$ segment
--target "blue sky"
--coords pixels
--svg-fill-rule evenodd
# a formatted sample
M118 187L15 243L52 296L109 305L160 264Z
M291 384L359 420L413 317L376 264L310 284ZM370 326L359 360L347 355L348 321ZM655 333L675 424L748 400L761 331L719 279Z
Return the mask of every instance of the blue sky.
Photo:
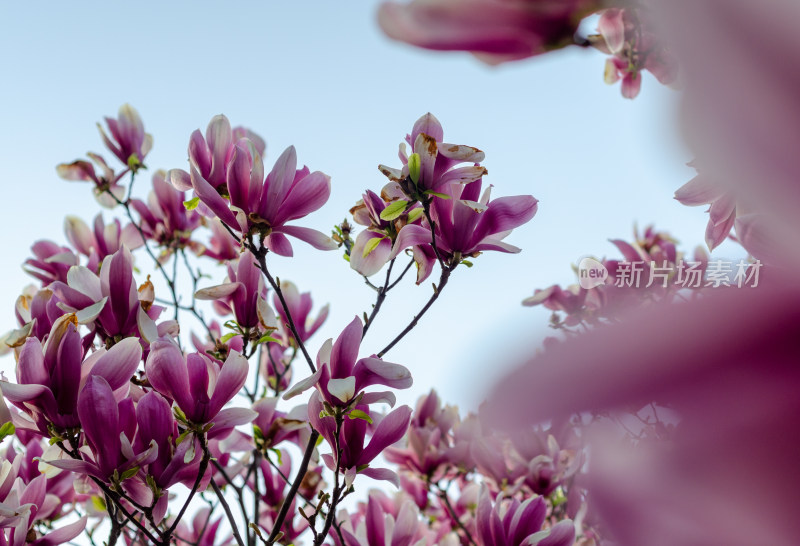
M416 379L414 389L398 398L408 403L434 385L447 400L471 407L499 370L532 352L547 332L547 311L519 306L537 287L574 282L570 264L586 254L614 255L609 238L630 238L634 222L668 230L689 250L701 243L707 217L700 209L685 208L672 199L673 191L693 176L676 128L677 94L646 75L641 96L634 101L622 100L618 88L603 84L603 56L598 52L573 49L506 66L489 68L465 54L432 53L387 40L374 23L377 2L168 2L51 4L3 3L0 13L6 27L0 38L2 131L0 135L0 178L4 192L2 221L6 258L1 272L0 331L14 327L13 302L28 279L19 267L35 239L65 240L62 228L64 214L77 214L89 222L98 211L87 185L64 182L55 175L55 164L79 158L90 150L105 154L94 124L127 101L138 109L156 144L146 162L151 169L185 167L189 134L220 113L260 134L268 143L267 166L290 144L297 146L299 161L332 176L333 194L327 205L301 223L326 232L345 215L366 188L378 191L386 180L377 172L377 164L397 165L397 147L418 117L430 110L441 120L447 141L483 149L494 196L532 194L540 200L539 214L507 239L524 250L520 255L483 254L470 270L457 270L439 302L421 322L421 326L386 358L409 366ZM297 243L295 259L274 259L273 271L314 294L315 302L331 303L331 317L310 345L313 353L326 337L335 337L353 316L369 309L373 295L337 252L321 253ZM411 282L391 294L361 353L376 352L406 324L431 293L430 283L415 288ZM139 179L135 194L143 198L148 187ZM3 368L9 373L14 363L6 358Z

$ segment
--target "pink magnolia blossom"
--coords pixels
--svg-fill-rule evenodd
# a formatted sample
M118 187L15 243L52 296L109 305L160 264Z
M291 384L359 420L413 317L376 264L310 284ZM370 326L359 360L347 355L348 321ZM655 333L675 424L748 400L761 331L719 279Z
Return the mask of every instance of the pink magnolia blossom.
M464 185L451 184L449 190L450 199L434 198L431 208L431 215L434 222L437 248L446 265L453 267L463 259L476 256L484 251L498 251L508 253L518 253L521 249L502 241L512 230L528 222L537 213L538 201L531 196L520 196L506 197L490 200L490 187L481 195L481 180ZM403 249L414 246L429 245L432 239L430 226L424 220L422 225L407 224L400 232L392 251L391 257L395 256ZM435 258L428 252L421 268L430 273Z
M137 111L127 103L120 107L117 120L106 116L105 120L111 136L110 138L98 122L97 126L105 145L123 164L134 172L143 166L144 159L152 147L153 141L152 136L144 132L143 123Z
M199 214L193 210L187 210L183 203L185 199L184 193L177 190L166 181L166 172L160 170L153 175L152 182L153 188L148 197L147 203L137 199L131 200L131 205L137 212L141 219L140 225L145 236L164 248L167 255L176 249L187 247L197 249L198 245L191 240L192 233L200 225L201 219Z
M629 7L627 8L613 8L603 11L598 24L599 35L589 37L590 42L599 50L612 56L606 60L605 83L612 84L622 80L622 95L626 98L633 99L640 93L642 74L644 70L651 72L664 86L676 83L678 70L676 60L670 51L660 43L654 31L650 13L644 8Z
M476 517L476 523L478 534L478 542L480 546L572 546L575 536L574 522L564 519L546 530L542 528L546 518L547 507L542 496L534 496L521 503L513 498L503 503L499 497L493 506L488 490L484 486L480 494Z
M230 228L245 235L259 234L267 248L280 255L292 256L292 247L286 235L298 238L321 250L333 250L338 248L331 238L311 228L286 225L290 221L302 218L321 207L330 196L330 178L320 171L311 172L305 167L297 169L296 150L291 146L280 155L271 171L264 178L264 167L261 157L263 151L246 136L234 142L234 134L225 116L216 116L209 125L205 140L197 130L193 135L190 145L190 176L181 171L171 171L171 181L180 190L193 188L198 198L212 215L217 217Z
M189 421L196 424L215 423L209 432L209 438L220 437L230 433L233 427L251 422L257 416L256 412L246 408L223 408L241 389L247 377L248 365L247 360L240 354L232 350L225 363L221 365L204 355L195 353L184 356L175 343L169 340L160 339L151 343L145 369L149 382L159 393L174 400Z
M141 359L142 351L137 339L131 338L118 342L110 350L100 349L84 359L84 352L76 325L74 315L66 315L56 321L44 345L34 337L28 338L21 350L17 367L17 384L2 381L3 394L11 402L30 415L41 432L49 435L48 422L61 429L76 427L82 423L77 411L79 394L90 377L97 375L101 377L115 390L126 387Z
M59 164L56 168L58 176L68 181L87 181L95 184L94 193L96 199L101 206L108 208L114 208L119 202L124 200L126 195L126 189L118 183L127 173L126 169L117 175L101 156L91 152L87 154L100 170L100 174L97 173L95 166L91 162L84 160L77 160L71 163Z
M398 364L386 362L375 356L357 359L363 330L361 321L357 316L344 330L333 344L329 338L317 354L317 372L300 382L284 394L284 399L291 398L312 387L316 387L322 401L334 407L345 408L352 404L358 396L361 404L367 405L379 402L385 402L394 405L396 396L390 391L364 393L364 389L371 386L380 385L398 389L410 388L413 380L408 369Z
M396 183L405 194L415 200L421 199L424 193L446 191L446 187L452 183L468 184L487 174L487 170L477 164L484 159L485 155L482 151L470 146L443 143L444 135L441 124L433 114L427 113L416 121L410 134L406 136L406 143L411 146L413 154L417 154L419 161L418 172L410 173L408 157L404 143L400 145L399 158L404 166L399 170L379 164L379 170L392 182ZM466 162L474 165L457 167Z

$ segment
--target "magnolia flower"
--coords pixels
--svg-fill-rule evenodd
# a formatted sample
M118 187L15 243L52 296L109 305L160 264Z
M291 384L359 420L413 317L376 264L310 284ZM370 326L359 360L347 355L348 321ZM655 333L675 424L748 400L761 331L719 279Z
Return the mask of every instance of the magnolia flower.
M319 432L332 447L338 445L341 451L341 458L326 454L321 456L330 470L338 468L345 473L345 480L351 484L357 473L379 480L388 480L398 486L396 473L388 469L370 468L370 464L383 450L401 439L405 433L410 420L411 410L407 405L398 408L386 415L374 429L369 443L365 445L368 423L362 418L344 418L341 427L337 442L336 425L334 416L322 416L324 408L322 398L318 391L311 395L308 406L308 417L313 428ZM356 405L355 410L365 414L369 409L366 404Z
M118 183L128 171L123 171L116 175L100 155L92 153L86 153L97 166L102 174L97 173L93 164L85 160L77 160L71 163L59 164L56 168L58 176L68 181L86 181L95 183L94 195L97 201L102 207L113 208L126 197L126 189Z
M443 143L443 130L439 121L433 114L427 113L415 122L411 134L406 136L406 142L412 147L413 161L407 156L404 143L400 146L399 157L403 165L401 171L379 164L379 170L391 181L398 184L406 195L415 200L423 198L425 193L445 191L449 183L467 184L479 179L487 173L486 169L477 164L485 158L484 153L475 147ZM456 167L465 161L474 165L462 167Z
M357 395L362 395L359 400L364 405L380 402L386 402L393 406L396 398L391 391L363 393L364 388L374 385L382 385L397 389L409 388L412 384L411 374L404 366L387 362L374 356L358 359L358 355L363 328L360 320L357 316L344 330L333 344L331 339L327 340L317 355L317 371L284 394L284 399L289 399L312 387L316 387L324 402L338 408L345 408L353 402Z
M187 210L183 203L185 199L184 193L176 190L173 186L166 181L166 171L159 170L154 174L152 179L153 191L149 194L147 203L137 199L131 200L131 205L137 212L141 219L140 225L143 232L146 237L155 241L168 253L175 249L193 245L190 239L192 232L200 225L201 217L195 210Z
M447 266L455 266L464 258L475 256L484 251L497 251L516 254L522 250L502 241L513 229L529 221L537 213L538 201L531 196L501 197L490 202L490 187L480 196L481 182L477 181L465 185L455 184L450 185L450 199L434 198L431 208L431 215L434 222L437 250ZM430 226L424 220L422 225L408 224L400 231L390 257L394 257L403 249L414 246L430 244L432 239ZM428 253L420 266L427 274L418 283L429 275L435 258Z
M622 80L622 97L634 99L640 92L643 71L648 70L664 85L674 84L677 79L677 67L676 58L657 39L650 16L645 9L630 8L613 8L604 10L598 22L598 35L589 36L589 42L599 50L612 56L606 60L605 83L612 84Z
M35 242L31 247L34 257L27 259L23 265L23 270L30 275L41 281L44 286L56 281L66 282L67 273L71 267L78 264L78 258L72 250L67 247L59 246L50 241L43 240Z
M98 213L91 228L79 217L69 215L65 217L64 230L67 239L75 250L79 253L89 258L86 267L94 272L98 271L100 263L108 256L116 253L124 246L131 250L141 247L144 242L135 225L129 223L123 227L118 219L113 219L111 223L105 224L102 215Z
M69 270L66 283L58 281L49 286L63 302L62 308L68 312L75 312L79 323L89 323L94 321L106 341L111 344L134 334L149 342L166 333L172 329L172 325L164 323L157 326L154 322L163 308L152 305L152 300L146 302L147 311L145 311L133 275L133 261L129 250L123 246L119 251L104 258L98 275L84 266L74 266Z
M547 529L541 530L546 518L547 508L543 497L539 496L532 497L521 503L515 497L503 503L499 497L493 507L487 487L482 487L478 504L476 518L479 546L572 546L575 536L575 527L571 520L563 520Z
M251 422L257 416L256 412L246 408L223 408L241 389L246 379L248 370L248 362L240 353L231 351L225 363L221 365L204 355L195 353L184 356L175 343L165 339L159 339L150 344L150 350L145 367L146 376L153 388L163 395L173 399L189 421L196 424L215 423L208 434L210 438L219 437L230 433L233 427Z
M77 330L74 315L64 315L54 325L44 345L34 337L28 338L20 352L17 368L17 384L1 381L4 396L15 405L32 416L41 432L49 435L47 424L51 423L59 428L79 427L82 421L77 413L79 394L90 377L99 376L114 390L125 388L141 360L142 350L136 337L120 341L108 350L99 349L85 359L80 336Z
M84 459L62 459L47 461L50 465L66 470L89 475L110 483L115 476L124 481L135 476L140 466L153 462L158 455L158 445L153 441L138 452L134 451L131 442L136 426L133 401L129 396L118 402L110 385L102 376L94 375L89 377L78 399L78 415L88 448L79 450ZM130 493L141 499L143 493L150 499L148 494L143 492L147 489L140 480L137 486L132 483L127 484Z
M604 3L597 0L512 0L508 1L484 0L413 0L407 3L383 2L378 13L378 21L382 29L389 37L428 49L469 51L485 62L492 64L522 59L575 43L573 37L582 18L601 8Z
M230 124L224 116L216 116L209 125L206 140L196 131L190 145L190 175L188 180L184 173L176 171L170 177L178 189L188 189L188 182L208 211L232 229L245 234L259 234L266 248L280 255L291 256L293 251L287 235L298 238L321 250L333 250L339 247L330 237L310 228L285 225L290 221L299 219L320 208L330 196L330 178L320 171L310 172L306 167L297 170L296 150L292 145L281 154L272 170L265 178L261 152L248 138L242 138L234 143Z
M301 341L306 342L322 325L328 317L329 305L324 305L314 318L311 314L313 303L310 292L300 293L296 285L289 281L281 281L280 285L284 300L294 323ZM288 315L276 292L273 296L273 304L283 327L283 345L290 348L295 342L289 327Z
M144 132L144 127L138 112L127 103L119 108L118 119L106 117L105 120L112 138L109 138L102 126L98 123L98 129L106 146L123 164L134 172L143 166L144 158L152 147L153 141L152 136Z
M261 272L257 267L252 253L246 252L241 255L235 268L228 263L228 282L223 284L199 290L194 296L199 300L216 300L233 312L237 322L242 328L254 328L261 325L262 329L274 329L277 325L274 312L270 309L266 299L266 288Z

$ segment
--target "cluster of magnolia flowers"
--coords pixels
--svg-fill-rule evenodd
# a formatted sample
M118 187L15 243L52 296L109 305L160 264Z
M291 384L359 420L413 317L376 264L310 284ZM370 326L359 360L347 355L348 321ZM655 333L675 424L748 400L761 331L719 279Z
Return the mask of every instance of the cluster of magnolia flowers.
M218 115L189 139L189 170L155 171L147 201L132 197L134 183L143 175L152 141L136 111L127 104L100 129L103 141L122 166L118 173L99 153L56 168L62 179L91 182L97 202L122 214L109 221L98 214L91 227L73 215L65 220L66 247L46 240L36 242L24 267L40 284L28 287L15 303L18 327L2 339L17 361L15 382L3 377L3 459L0 477L0 541L9 544L61 544L85 532L90 539L133 544L292 544L307 540L316 544L523 544L566 545L593 537L579 486L571 486L581 466L581 448L569 424L512 438L499 435L472 415L462 422L455 408L443 407L434 392L422 398L416 409L395 406L396 392L413 384L408 368L382 359L414 326L443 290L453 271L487 251L520 252L503 239L535 215L538 201L530 196L492 198L482 187L484 153L474 147L444 143L442 127L431 113L419 118L399 151L400 167L379 166L389 181L378 193L368 190L351 211L359 234L346 221L329 235L294 223L321 207L328 200L331 179L322 172L298 167L295 148L286 149L267 173L263 165L264 140ZM354 319L312 357L306 344L328 317L327 306L315 312L311 295L272 275L269 255L292 256L292 238L324 251L342 248L352 266L378 293L371 315ZM391 343L376 354L362 351L362 340L388 294L415 264L418 284L440 269L440 280L423 309ZM374 490L349 511L340 501L370 485L370 480L386 480L399 489L394 495ZM228 276L220 285L207 282L199 264L224 268ZM152 262L152 274L141 278L142 257ZM374 285L368 278L385 269L385 282ZM408 266L392 270L401 254L407 254ZM306 403L286 402L308 390Z
M618 239L610 241L622 254L623 260L613 259L591 260L601 269L605 278L598 278L596 283L586 283L586 270L576 270L582 282L564 287L557 285L535 290L534 295L524 300L522 305L531 306L541 305L552 312L551 327L573 334L577 327L588 327L619 320L632 307L667 302L696 297L706 285L703 279L707 269L709 260L707 253L700 247L695 248L692 261L684 261L684 254L677 249L675 240L667 233L656 230L649 225L641 234L635 229L633 243ZM642 269L635 270L634 265Z

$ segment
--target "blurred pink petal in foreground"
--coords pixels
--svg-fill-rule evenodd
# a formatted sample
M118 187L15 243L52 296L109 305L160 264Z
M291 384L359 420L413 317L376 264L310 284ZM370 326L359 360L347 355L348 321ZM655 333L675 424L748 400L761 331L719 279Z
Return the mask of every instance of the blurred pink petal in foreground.
M573 36L582 18L604 6L600 0L414 0L408 3L384 2L378 11L378 23L389 37L420 47L436 50L468 50L490 64L526 58L574 43Z
M800 36L794 27L800 19L800 4L779 0L755 3L738 0L672 0L658 4L667 35L679 38L673 49L686 69L685 133L707 171L756 211L769 213L759 236L772 247L768 277L759 288L719 289L696 301L637 312L621 324L601 328L552 347L499 382L493 397L495 410L505 421L538 422L580 411L633 410L653 401L676 410L681 419L670 446L646 445L624 450L611 434L593 436L588 485L594 508L620 545L778 545L799 543L800 521L796 516L797 493L800 489L800 444L796 432L800 426L800 288L795 270L800 261L796 240L800 232L800 152Z

